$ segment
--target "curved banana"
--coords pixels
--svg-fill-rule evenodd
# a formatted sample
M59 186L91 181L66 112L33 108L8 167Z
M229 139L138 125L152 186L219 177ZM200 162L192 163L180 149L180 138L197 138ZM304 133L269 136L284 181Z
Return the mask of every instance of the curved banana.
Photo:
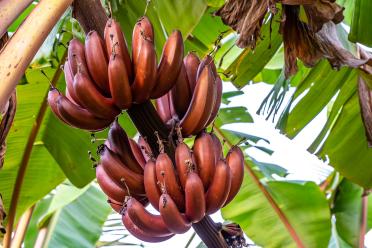
M96 87L94 83L91 81L89 77L82 73L78 72L75 76L73 85L75 94L82 106L88 110L96 116L103 119L108 119L113 120L120 112L118 108L114 104L113 99L104 97Z
M231 179L231 186L229 194L227 199L224 205L226 205L230 202L231 202L238 192L242 184L244 177L244 157L243 153L239 147L237 146L233 146L228 153L226 157L226 162L230 169Z
M60 114L58 110L57 103L58 99L61 94L56 88L51 88L48 93L48 95L47 100L50 107L52 111L56 116L59 119L63 122L67 124L68 124L63 118Z
M211 123L212 123L214 119L215 119L217 115L221 104L223 87L222 86L222 82L221 78L217 75L216 80L216 96L213 107L211 113L211 114L205 126L207 126Z
M118 202L112 199L108 198L107 202L108 202L113 210L120 214L122 214L123 210L124 210L125 204L122 203L124 202ZM149 203L147 197L143 196L133 195L131 197L135 198L139 203L143 205L143 207L146 207L148 204ZM128 196L129 198L129 195Z
M132 56L133 68L134 72L135 72L139 54L141 49L143 37L145 37L150 41L153 43L154 39L154 32L153 27L148 17L144 16L138 20L133 29L132 40Z
M89 71L92 78L95 83L99 88L103 95L110 97L110 91L108 79L108 63L107 54L102 40L96 31L91 31L86 35L85 46L85 55Z
M99 131L104 129L111 124L112 120L106 119L100 119L95 116L90 112L88 110L84 109L79 106L74 104L64 96L60 95L57 101L57 108L59 113L63 120L64 120L70 125L76 128L84 129L90 131Z
M211 66L213 73L213 74L216 78L217 74L218 76L217 71L214 63L214 59L209 55L206 55L200 63L198 67L196 75L196 79L198 79L201 75L201 74L206 66Z
M114 48L116 54L120 55L120 56L123 60L129 81L131 81L133 77L132 66L130 55L128 49L127 42L118 22L111 18L106 22L106 25L104 31L104 39L105 39L107 54L111 54ZM115 48L113 47L116 46Z
M162 217L169 230L174 233L181 234L186 232L190 229L191 225L190 221L188 221L184 214L181 214L177 207L176 203L173 200L168 194L164 193L160 196L159 203L159 210Z
M185 189L185 186L189 171L193 165L192 153L190 148L184 143L182 142L177 145L175 152L175 160L178 176L183 189Z
M198 222L205 216L206 210L206 201L204 193L204 189L203 184L199 176L194 171L190 171L187 178L185 185L185 214L188 220L194 223Z
M83 74L89 75L88 67L87 66L86 61L84 44L79 41L78 39L74 38L69 42L68 49L68 58L67 60L70 66L71 71L73 76L80 70L80 72L85 73Z
M76 104L81 105L77 96L76 96L73 84L74 82L74 75L73 75L69 61L66 61L63 67L65 80L66 82L66 89L65 94L67 98L71 101Z
M131 107L132 101L132 97L131 88L129 80L129 76L123 58L118 54L112 54L108 66L108 77L109 83L110 93L115 104L115 105L121 109L127 109Z
M217 163L213 179L210 185L205 197L206 207L206 214L209 215L214 213L222 207L226 201L230 191L231 183L231 179L230 170L228 166L226 165L225 161L220 159Z
M151 98L154 99L161 97L165 94L174 86L183 62L183 55L184 51L182 35L180 31L175 30L168 38L163 48L163 50L157 71L157 75L156 84L154 88L151 93Z
M101 150L100 157L100 161L101 165L107 173L118 185L122 185L122 187L127 187L124 185L127 185L129 189L130 193L137 194L145 194L144 181L143 175L138 174L127 168L125 164L122 164L119 157L113 152L106 147L105 146L102 152Z
M218 162L222 157L223 159L223 148L221 143L218 137L212 132L211 131L210 135L213 141L214 146L215 160L216 161Z
M209 113L208 117L209 119L210 112L212 105L210 104L214 98L214 89L213 91L214 78L212 70L210 66L206 66L202 73L197 81L196 87L193 94L190 104L186 113L180 122L180 126L182 127L182 133L184 136L188 136L192 134L200 128L201 123L205 118L207 113Z
M131 219L130 219L128 214L125 210L122 216L122 222L130 234L131 234L135 237L143 241L148 242L154 243L158 242L162 242L169 239L175 235L173 234L168 236L162 237L155 237L148 234L135 225Z
M152 214L146 210L144 206L134 198L130 198L126 204L126 210L129 217L136 226L148 235L156 237L163 237L168 236L172 234L167 227L163 220L161 215L156 215Z
M97 181L100 187L105 194L110 198L116 201L117 202L124 202L126 196L130 195L125 187L120 186L114 181L112 179L107 173L101 164L96 167L96 175Z
M173 103L173 92L169 91L169 92L161 97L156 99L155 101L155 105L157 112L162 120L164 124L170 124L171 120L176 119L178 119Z
M131 138L129 138L129 142L131 149L132 152L136 160L144 170L146 162L141 150L141 149L137 143Z
M184 63L188 80L189 86L191 93L192 94L196 86L197 78L197 72L200 64L200 60L196 54L192 52L189 52L184 59Z
M139 174L143 174L143 169L136 159L133 153L130 145L128 136L124 130L119 124L118 120L116 119L113 123L109 130L108 135L108 140L113 151L119 156L121 161L131 170Z
M192 96L192 92L189 84L187 75L185 65L182 63L180 71L175 84L172 90L172 99L174 106L176 112L179 118L182 118L186 112L190 103Z
M209 133L203 131L196 137L193 148L193 152L199 175L202 181L204 186L204 190L207 191L210 184L213 178L215 171L215 164L216 166L214 146L212 138Z
M152 206L157 210L159 210L159 201L161 193L160 192L158 182L156 176L156 168L155 170L156 165L154 160L150 159L146 164L144 171L144 182L146 194Z
M135 66L135 77L134 82L131 87L132 93L132 97L134 102L139 104L149 99L151 92L155 85L156 81L157 65L155 49L153 43L147 40L147 38L141 36L141 47L140 51L138 55L138 60Z
M180 211L184 211L185 207L185 201L183 193L179 184L175 169L171 160L166 153L160 153L156 160L156 175L157 181L161 184L163 192L167 192L172 198L175 202Z
M109 198L107 201L107 203L109 203L112 209L116 212L120 214L121 214L121 213L123 210L123 204L114 200Z

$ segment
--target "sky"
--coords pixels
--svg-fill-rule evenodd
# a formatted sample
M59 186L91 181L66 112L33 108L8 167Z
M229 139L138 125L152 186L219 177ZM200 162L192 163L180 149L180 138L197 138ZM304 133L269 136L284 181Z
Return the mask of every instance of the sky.
M265 138L269 140L271 144L261 141L257 144L263 146L275 151L271 156L264 152L255 148L250 148L246 151L248 155L259 161L263 162L274 163L288 170L289 175L285 178L287 179L313 181L319 183L325 179L333 170L327 163L320 160L314 155L310 153L306 150L320 131L327 118L326 110L322 111L319 115L292 140L281 134L275 128L275 124L270 121L266 121L264 116L257 115L256 112L262 101L267 95L273 86L271 85L260 83L247 86L243 88L244 94L230 99L229 107L238 106L245 106L254 119L254 123L239 123L226 125L224 128L243 132ZM143 243L145 247L157 248L158 247L184 247L192 235L193 229L182 235L177 235L167 241L158 244L148 243ZM133 237L129 236L121 240L128 243L139 244L139 241ZM235 87L228 83L224 83L224 92L235 91ZM366 246L372 248L372 232L366 236ZM189 247L195 248L201 241L196 235ZM211 216L217 222L224 222L219 212ZM112 240L115 236L104 234L100 240ZM281 111L284 107L294 89L291 89L283 103L281 109ZM127 232L120 227L115 233L122 235ZM119 218L119 214L114 214L110 218ZM156 212L156 210L150 208L150 211ZM225 104L220 107L226 107ZM139 247L137 246L128 246L131 247Z

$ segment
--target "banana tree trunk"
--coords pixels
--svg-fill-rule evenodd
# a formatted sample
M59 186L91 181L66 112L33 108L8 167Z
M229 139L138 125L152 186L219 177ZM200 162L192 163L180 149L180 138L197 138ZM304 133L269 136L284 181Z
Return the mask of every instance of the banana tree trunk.
M27 67L41 46L51 30L68 7L72 4L73 0L41 0L11 38L5 47L1 50L0 55L0 109L3 109L5 105L20 79L24 73Z
M23 10L33 2L33 0L20 0L16 1L12 0L1 0L0 3L0 15L1 19L0 26L0 37L4 35L7 29L16 18L21 14Z

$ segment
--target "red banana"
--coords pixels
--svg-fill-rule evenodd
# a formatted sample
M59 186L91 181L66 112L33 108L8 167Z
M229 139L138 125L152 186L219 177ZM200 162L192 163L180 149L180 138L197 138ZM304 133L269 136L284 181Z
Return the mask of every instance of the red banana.
M58 112L62 118L64 120L70 125L74 127L91 131L99 131L105 128L111 124L112 120L106 119L100 119L96 117L90 112L88 110L84 109L79 106L74 104L64 96L60 95L57 101L57 106Z
M181 214L177 207L176 203L173 200L168 194L164 193L160 196L159 203L159 210L162 217L169 230L174 233L181 234L186 232L190 229L191 225L191 224L187 219L184 214Z
M76 96L73 84L74 80L74 75L72 72L70 64L68 61L66 61L63 68L64 69L64 73L66 84L66 89L65 93L67 98L74 103L81 105L81 104L77 96Z
M214 62L213 58L209 55L206 55L200 63L197 70L196 79L198 79L201 75L201 74L206 66L211 66L213 73L213 74L216 78L217 74L218 76L217 71Z
M229 194L227 199L224 205L226 205L233 200L233 199L236 195L238 193L243 181L244 177L244 156L242 150L237 146L233 146L228 153L226 157L226 162L230 169L231 179L231 186Z
M214 146L212 138L210 134L204 131L198 135L195 140L193 148L193 152L199 175L203 183L205 191L207 191L210 183L212 181L215 171L215 163L216 165Z
M214 147L215 161L217 161L218 162L222 157L223 159L223 148L221 143L218 137L212 132L211 131L210 135L213 141Z
M183 62L183 53L184 51L182 35L180 31L175 30L168 38L163 48L163 52L157 70L157 75L156 84L151 94L151 98L154 99L161 97L165 94L174 86Z
M105 96L110 96L110 90L108 80L108 61L106 51L102 40L99 35L96 31L91 31L86 35L85 46L85 55L88 67L90 74L94 81L101 91Z
M74 38L69 42L68 51L68 60L67 60L70 66L71 71L73 76L78 72L78 68L83 74L89 75L88 66L87 68L85 53L84 44L79 41L78 39Z
M135 77L134 82L131 87L133 100L136 103L142 103L148 99L149 99L151 92L155 85L156 81L157 66L156 55L154 46L152 42L147 40L147 38L141 36L141 47L140 52L138 55L138 61L135 66Z
M123 202L118 202L114 200L109 198L107 201L109 203L113 210L120 214L123 212L123 207L125 204L123 205ZM143 196L133 195L131 196L134 198L141 204L145 207L149 204L147 197Z
M142 16L137 22L133 30L132 39L132 53L133 69L135 72L138 60L138 56L139 56L142 44L143 37L145 37L150 41L153 43L154 39L154 32L153 27L149 19L145 16Z
M130 234L131 234L135 237L143 241L148 242L154 243L158 242L162 242L169 239L174 236L174 234L168 235L170 236L160 237L155 237L148 234L135 225L129 217L127 211L124 211L124 213L122 216L122 221L124 225Z
M230 169L226 164L224 160L218 160L213 178L205 197L206 207L206 214L209 215L214 213L220 209L226 201L230 191L231 184L231 180Z
M123 210L123 204L114 200L109 198L107 201L110 205L112 209L116 212L120 214Z
M136 160L144 170L146 162L141 150L141 149L137 143L136 142L136 141L131 138L129 138L129 142L131 149L132 152Z
M193 94L190 104L186 113L180 122L180 126L182 127L182 131L183 135L188 136L192 134L203 126L203 122L208 120L212 106L211 103L214 98L214 93L215 93L213 89L214 85L214 78L212 70L210 66L206 66L202 73L197 81L196 87Z
M207 126L211 123L212 123L214 119L215 119L217 115L221 104L223 87L222 86L222 82L221 78L217 75L215 82L216 80L215 88L216 86L216 96L213 107L211 113L211 114L205 126Z
M113 49L115 49L115 53L119 55L123 60L127 74L127 76L131 81L133 76L132 69L132 65L125 37L120 27L120 24L113 19L111 17L106 23L106 25L104 31L104 37L108 54L112 53Z
M145 194L144 181L143 175L136 173L129 169L126 165L121 163L120 158L116 154L106 147L105 146L102 152L101 150L100 159L100 163L107 173L118 185L122 185L122 187L126 187L125 184L129 187L130 193L137 194Z
M190 51L184 59L184 62L189 85L191 93L192 94L196 86L197 78L197 73L200 62L200 61L196 54Z
M185 189L186 179L187 179L189 170L192 168L193 164L192 153L189 147L184 143L182 142L177 145L175 152L175 159L178 176L181 184L184 189Z
M182 118L186 112L190 103L192 97L192 93L188 80L185 65L183 64L182 63L181 68L178 77L174 86L172 90L172 102L173 100L175 110L179 118Z
M67 124L68 124L63 118L60 114L58 110L57 103L58 99L61 94L56 88L51 88L48 93L48 97L47 99L48 103L51 108L52 112L62 121Z
M187 177L184 190L185 192L185 214L188 220L195 223L200 221L205 215L206 211L206 201L204 193L204 189L203 184L199 176L194 171L190 171Z
M179 184L175 169L171 160L166 153L160 153L156 160L156 175L157 181L159 181L162 187L162 191L170 195L177 205L181 212L185 207L185 201L183 193Z
M134 198L130 198L126 204L126 210L129 217L136 226L148 235L156 237L163 237L168 236L172 234L167 227L163 220L161 215L156 215L152 214L146 210L144 206Z
M105 170L102 165L98 165L96 168L96 175L97 181L100 187L105 194L110 198L118 202L124 202L126 196L130 195L129 194L127 190L124 186L119 185L114 181L111 178Z
M113 123L109 130L108 135L108 140L113 151L119 156L121 161L130 169L135 172L139 174L143 174L143 169L136 159L132 151L129 141L129 139L126 133L123 128L119 125L117 118Z
M74 91L82 106L88 110L96 116L103 119L109 119L113 120L120 112L118 108L114 104L113 99L104 97L96 87L94 83L91 81L89 77L82 73L78 72L74 78Z
M155 102L156 109L159 115L163 122L163 123L168 124L170 120L172 120L175 116L176 114L173 105L171 93L173 92L168 92L168 93L159 98L156 99Z
M144 171L144 182L146 194L151 204L155 209L159 210L159 201L161 193L160 192L158 182L156 176L156 168L155 170L156 165L154 160L150 159L146 164Z
M108 66L108 71L109 85L111 96L117 107L121 109L127 109L131 107L132 101L132 97L131 88L129 80L129 76L123 59L119 54L111 54L110 60Z

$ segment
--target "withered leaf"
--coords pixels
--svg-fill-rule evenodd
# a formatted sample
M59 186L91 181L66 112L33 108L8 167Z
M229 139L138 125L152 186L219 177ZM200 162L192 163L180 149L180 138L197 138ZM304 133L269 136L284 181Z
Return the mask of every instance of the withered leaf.
M297 72L297 58L303 61L305 65L310 67L315 65L318 60L322 57L322 53L320 52L315 39L315 34L311 31L306 23L302 22L299 18L299 14L300 8L296 6L283 5L283 11L281 24L280 31L283 36L285 59L285 73L286 77L293 75Z
M286 77L293 75L297 72L297 58L301 60L306 66L313 67L320 59L325 58L329 61L333 68L338 69L342 66L346 65L355 68L370 62L368 59L357 59L354 55L344 48L338 37L335 23L333 21L329 21L323 24L321 29L317 32L315 32L310 28L310 24L303 22L299 19L299 6L295 6L283 5L283 17L280 30L283 35L284 48L285 54L285 73Z
M230 0L216 12L215 15L220 16L224 24L228 25L234 29L240 36L236 43L240 47L242 48L250 46L250 47L254 48L258 39L260 36L260 30L266 15L268 11L274 12L276 11L275 2L274 0Z
M310 28L315 32L318 32L322 28L324 24L331 21L336 24L340 23L344 19L343 12L344 8L339 5L333 0L317 0L312 4L308 5L304 5L304 7L308 20Z
M4 226L3 227L3 222L6 217L6 214L3 206L2 197L0 193L0 232L3 234L7 233L6 232L6 230Z

